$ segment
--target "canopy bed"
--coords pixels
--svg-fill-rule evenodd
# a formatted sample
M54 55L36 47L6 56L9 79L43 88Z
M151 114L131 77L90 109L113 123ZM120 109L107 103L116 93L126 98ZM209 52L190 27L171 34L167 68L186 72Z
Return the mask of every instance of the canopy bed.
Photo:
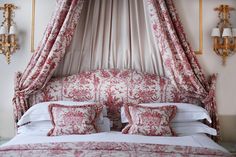
M13 156L17 154L21 156L135 156L155 156L159 155L168 156L231 156L228 152L209 138L206 134L215 136L219 130L216 110L215 91L216 75L212 75L207 82L193 51L188 43L172 0L159 0L129 1L57 0L57 6L40 44L23 73L17 73L15 84L15 94L13 101L15 118L18 128L18 134L11 141L0 147L0 156ZM124 19L118 17L125 12ZM144 21L140 21L137 17L143 17ZM190 125L192 130L186 130ZM119 12L122 7L124 12ZM208 126L201 122L205 121Z

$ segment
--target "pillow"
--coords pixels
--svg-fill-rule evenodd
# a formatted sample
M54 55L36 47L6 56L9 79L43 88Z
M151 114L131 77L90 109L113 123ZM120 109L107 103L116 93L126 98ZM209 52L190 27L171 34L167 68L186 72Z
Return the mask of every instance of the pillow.
M83 102L65 101L51 101L49 102L44 102L33 105L29 110L27 110L18 122L17 125L20 126L30 122L39 121L41 121L50 120L50 116L48 110L48 106L51 104L59 104L68 106L83 105L94 103L96 102ZM103 116L106 116L107 114L106 107L103 107L103 109L102 113L99 117L98 119L101 121L103 120Z
M171 120L174 118L177 109L176 106L171 105L169 106L155 107L139 106L141 105L126 104L125 107L125 113L128 119L129 123L122 131L122 133L127 134L137 134L149 136L170 136L174 135L170 125Z
M51 122L52 121L46 120L44 121L39 121L31 122L25 125L21 126L17 129L17 134L34 135L46 136L49 131L53 128L53 126Z
M197 122L193 122L177 123L171 123L172 128L175 133L179 136L184 136L196 134L200 133L204 133L215 136L217 135L217 131L214 129L200 122L195 121Z
M45 121L41 121L31 122L25 125L21 126L17 129L17 133L20 134L29 135L46 136L48 133L53 127L51 121L47 120ZM106 117L105 116L102 122L97 121L95 124L97 128L98 132L109 132L110 130L110 126L111 124L110 120Z
M81 106L68 106L57 104L50 104L48 107L53 127L49 132L48 135L49 136L70 135L73 134L89 134L96 133L97 131L95 124L96 118L102 111L103 106L100 104L95 104L89 104Z
M140 106L157 107L164 106L173 105L177 106L178 109L176 115L172 121L173 122L189 122L194 121L206 119L210 124L212 122L210 117L207 111L203 108L199 106L191 104L183 103L147 103L145 104L139 104ZM127 123L128 121L128 120L125 116L124 112L124 108L122 106L121 111L121 119L122 123Z

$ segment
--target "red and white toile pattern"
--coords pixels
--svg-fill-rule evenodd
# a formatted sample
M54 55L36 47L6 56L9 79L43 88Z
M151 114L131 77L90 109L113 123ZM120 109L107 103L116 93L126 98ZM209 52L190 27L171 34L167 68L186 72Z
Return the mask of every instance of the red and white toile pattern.
M185 102L190 102L201 101L209 113L213 122L211 126L219 131L219 128L217 115L215 95L216 75L211 76L209 83L206 79L198 62L195 54L190 45L187 41L186 36L175 7L173 0L147 0L147 8L151 22L153 35L156 42L156 44L160 51L163 64L165 71L165 75L171 80L173 85L177 88L182 97L181 99Z
M108 116L113 123L113 127L112 130L121 130L122 125L120 119L120 109L123 104L128 103L132 103L136 104L140 103L159 102L179 102L179 95L174 87L170 84L170 80L164 77L159 76L154 74L150 74L138 72L133 70L124 70L110 69L108 70L97 70L80 73L80 74L62 78L60 79L53 79L47 83L47 85L41 90L30 96L30 104L35 104L40 102L56 100L64 100L85 101L89 101L98 102L107 106L108 112Z
M176 113L177 109L177 107L172 105L168 106L156 107L148 107L131 104L125 104L125 113L128 119L129 123L122 131L122 133L127 134L138 134L148 136L173 136L174 134L171 128L170 123L171 121L174 117Z
M164 157L178 157L182 156L195 157L230 157L231 155L227 153L217 150L210 149L197 147L183 146L168 145L148 144L123 143L117 142L70 142L66 143L56 143L34 144L17 145L1 147L0 150L0 156L3 157L21 156L22 157L44 157L48 156L53 157L60 157L64 156L77 157L84 157L107 156L132 157L155 157L159 156Z
M187 41L183 29L172 0L147 0L147 9L149 12L154 38L160 51L163 62L165 76L169 78L172 84L170 88L166 88L166 84L170 87L170 82L166 83L167 79L160 79L155 75L140 75L130 76L129 73L122 73L121 77L117 77L116 71L112 72L102 71L98 73L100 75L91 75L92 78L91 83L87 82L91 72L83 73L84 78L80 78L83 83L79 86L79 90L75 89L76 85L72 86L71 83L67 84L65 79L65 87L72 88L68 90L63 87L59 86L57 88L64 92L56 92L54 97L51 93L58 84L53 82L51 88L48 85L45 90L44 88L50 79L60 61L64 56L66 48L70 43L76 26L78 22L83 5L83 0L57 0L57 6L52 18L45 32L43 39L30 61L24 73L18 73L16 78L15 89L15 94L13 100L15 120L18 121L24 112L28 110L31 105L28 101L29 97L40 89L44 89L44 96L48 99L56 99L63 100L63 97L70 99L91 99L105 102L107 106L111 106L110 111L118 115L117 109L121 104L121 102L174 102L202 102L204 106L209 112L213 122L211 126L219 130L216 108L215 93L216 76L213 75L208 83L204 76L193 51ZM167 89L177 89L177 92L168 92ZM133 80L124 80L127 76ZM131 82L127 89L126 82ZM120 79L123 78L123 82L119 84ZM158 82L153 81L156 77ZM94 89L94 93L89 91ZM76 92L80 95L76 97ZM68 81L73 79L71 76ZM111 75L113 79L109 79ZM120 98L125 95L127 97ZM103 82L108 79L108 82Z
M65 53L66 48L70 43L73 36L74 31L79 20L84 1L85 0L57 0L57 4L56 9L53 14L52 18L49 23L44 34L43 38L36 51L33 55L27 67L23 73L18 72L16 77L15 84L15 94L13 99L14 113L15 118L16 122L19 120L23 113L27 111L30 106L28 103L28 99L29 95L38 90L43 88L53 74L58 64L63 57Z
M48 136L70 135L73 134L87 134L96 133L97 131L95 125L95 119L99 116L101 112L103 107L101 104L95 104L97 103L93 104L89 104L81 106L67 106L56 104L50 104L48 108L49 108L50 118L51 116L51 121L53 125L53 128L49 131Z

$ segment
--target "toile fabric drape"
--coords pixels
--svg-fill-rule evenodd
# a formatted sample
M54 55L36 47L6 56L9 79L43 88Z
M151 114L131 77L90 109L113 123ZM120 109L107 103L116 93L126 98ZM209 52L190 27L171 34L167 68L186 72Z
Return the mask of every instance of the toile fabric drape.
M81 15L81 23L79 23L76 31L73 37L71 45L68 47L67 52L64 58L57 68L57 69L53 76L66 76L79 73L83 71L114 68L119 69L134 69L143 72L155 73L163 76L164 74L160 53L156 53L159 51L155 44L152 32L147 9L145 6L145 1L141 0L86 0Z
M47 28L43 39L41 43L33 56L24 73L18 73L15 86L15 96L13 101L16 120L18 120L29 107L27 101L28 96L37 90L42 89L53 74L58 76L71 74L86 70L105 68L132 68L139 71L150 72L165 76L169 78L178 90L181 96L181 102L201 102L210 114L213 122L211 126L219 130L216 107L215 93L216 75L212 75L208 81L205 77L193 51L186 39L186 37L172 0L93 0L89 1L77 0L57 0L57 8ZM82 16L83 22L79 23L77 29L76 27L82 12L83 4L86 4L84 8ZM58 68L55 74L56 67Z
M32 57L26 69L23 73L18 72L16 77L15 84L15 94L13 100L14 110L14 114L16 122L17 122L24 112L30 107L27 100L28 96L32 93L44 87L44 86L51 77L55 70L58 64L63 57L64 56L66 47L70 44L72 37L79 19L80 15L83 5L83 0L57 0L57 4L56 9L48 26L44 35L43 39L40 44L36 51Z
M187 102L191 102L197 100L201 101L209 113L213 121L210 125L214 128L216 128L219 132L219 128L217 115L215 95L216 75L212 75L208 82L206 79L198 62L193 50L187 41L183 28L177 13L174 5L173 0L147 0L147 6L152 27L153 35L157 46L158 46L162 59L166 77L170 78L173 84L178 88L180 92L182 97L182 101Z

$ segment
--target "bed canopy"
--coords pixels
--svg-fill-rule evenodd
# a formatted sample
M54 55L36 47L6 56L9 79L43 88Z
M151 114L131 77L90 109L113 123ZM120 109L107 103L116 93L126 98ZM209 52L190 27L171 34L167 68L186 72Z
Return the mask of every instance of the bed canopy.
M18 72L15 81L15 95L13 100L15 120L18 121L22 115L30 106L28 99L32 93L43 88L52 76L62 76L80 72L82 71L103 68L117 68L121 69L128 68L135 69L141 71L159 74L169 78L171 82L178 90L182 97L181 102L196 102L200 103L206 108L210 115L213 122L211 126L219 131L216 107L215 93L216 75L212 75L208 81L205 77L194 53L186 39L184 31L172 0L129 0L129 1L115 0L57 0L57 4L51 20L47 27L42 40L23 73ZM143 17L142 21L136 17Z

